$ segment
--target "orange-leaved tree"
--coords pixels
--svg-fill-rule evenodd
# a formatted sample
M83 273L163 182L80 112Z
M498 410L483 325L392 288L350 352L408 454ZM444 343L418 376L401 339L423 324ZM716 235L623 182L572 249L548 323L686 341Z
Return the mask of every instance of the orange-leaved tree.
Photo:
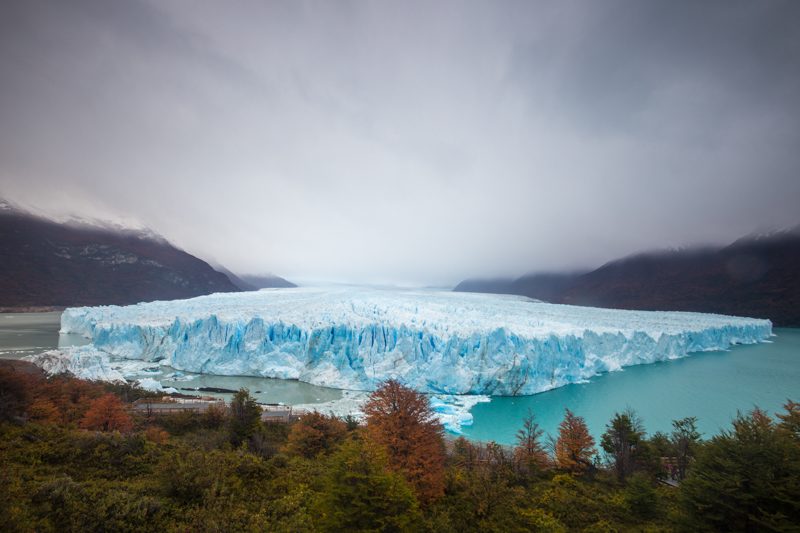
M59 412L59 421L67 423L80 421L88 410L92 402L104 394L103 385L67 376L56 376L43 383L35 392L36 398L46 399L52 402Z
M116 395L108 393L91 402L80 423L81 427L87 429L105 431L117 431L126 432L131 430L133 425L131 418L127 412L124 405Z
M363 410L366 417L368 437L386 448L390 468L402 474L410 484L421 502L431 502L444 494L444 451L443 428L432 411L427 397L393 380L388 380L372 393Z
M555 445L555 457L559 467L572 473L580 474L592 467L592 459L596 454L595 443L583 418L574 414L567 408L565 416L559 427L559 433Z
M29 415L32 420L54 423L62 422L63 418L61 412L53 401L45 397L40 397L33 401L29 408Z
M347 433L347 426L343 421L333 416L327 416L315 411L303 415L291 428L285 449L290 453L310 458L315 457L320 454L332 451L343 441Z

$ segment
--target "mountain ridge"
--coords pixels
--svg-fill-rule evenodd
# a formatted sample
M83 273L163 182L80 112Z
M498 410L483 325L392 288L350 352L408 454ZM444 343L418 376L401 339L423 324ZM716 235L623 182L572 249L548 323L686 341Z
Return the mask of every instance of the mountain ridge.
M645 310L709 312L771 319L778 326L800 326L800 233L796 227L767 234L755 234L743 237L726 246L714 247L709 246L644 252L610 261L593 270L573 273L561 272L527 274L515 279L469 279L457 284L455 291L492 292L522 295L555 303L625 309Z
M217 292L235 292L239 290L226 275L213 269L208 263L176 247L159 235L157 239L150 230L120 229L100 224L89 224L73 220L60 223L49 218L24 211L3 200L0 206L0 296L0 307L5 309L89 305L129 304L152 300L184 298Z

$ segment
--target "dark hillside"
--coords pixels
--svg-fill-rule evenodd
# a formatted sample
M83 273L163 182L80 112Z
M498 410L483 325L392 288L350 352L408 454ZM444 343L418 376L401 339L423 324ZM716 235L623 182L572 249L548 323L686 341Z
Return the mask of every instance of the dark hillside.
M240 290L223 274L216 271L204 261L176 248L164 240L133 232L122 232L85 225L62 224L7 208L0 211L0 307L57 306L128 304L144 301L184 298L217 292L234 292Z
M639 254L612 262L585 274L532 274L507 282L471 280L459 284L455 290L463 291L519 294L556 303L627 309L709 312L771 319L777 326L800 326L800 233L793 231L758 237L743 238L726 247Z

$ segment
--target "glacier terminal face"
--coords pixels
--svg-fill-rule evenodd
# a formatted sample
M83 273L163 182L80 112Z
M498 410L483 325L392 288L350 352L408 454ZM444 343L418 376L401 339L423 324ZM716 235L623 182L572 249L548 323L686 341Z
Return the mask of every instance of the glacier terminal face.
M731 345L757 343L772 335L772 323L766 320L697 313L627 311L549 304L521 297L483 294L339 287L265 290L255 292L216 294L184 300L152 302L133 305L71 308L62 313L61 332L80 334L91 339L95 348L113 357L146 361L198 373L296 379L316 385L368 391L392 377L421 392L445 394L521 395L537 393L627 366L679 358L694 352L728 349Z

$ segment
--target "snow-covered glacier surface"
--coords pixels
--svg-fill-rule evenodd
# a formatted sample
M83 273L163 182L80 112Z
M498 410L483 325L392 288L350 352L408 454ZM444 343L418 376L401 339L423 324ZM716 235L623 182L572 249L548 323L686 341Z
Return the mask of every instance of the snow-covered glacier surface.
M264 290L257 292L217 294L185 300L144 303L135 305L71 308L62 313L61 333L77 333L91 339L94 348L114 358L136 360L199 373L296 379L317 385L368 391L386 379L395 378L422 392L445 394L515 395L537 393L627 366L679 358L698 351L725 350L732 345L761 342L771 336L771 322L765 320L696 313L626 311L548 304L521 297L463 293L341 287Z

